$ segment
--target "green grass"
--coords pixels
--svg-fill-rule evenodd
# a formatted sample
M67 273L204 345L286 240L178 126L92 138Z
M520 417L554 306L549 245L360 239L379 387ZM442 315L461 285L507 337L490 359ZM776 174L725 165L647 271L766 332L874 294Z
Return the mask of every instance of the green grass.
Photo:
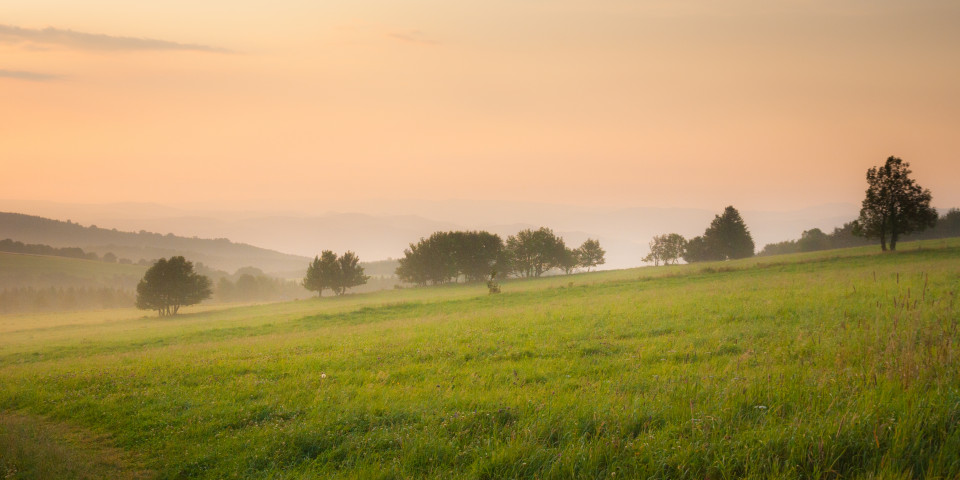
M898 253L879 255L876 247L759 258L733 262L638 269L506 282L501 295L487 295L484 286L458 285L204 311L162 319L124 310L106 314L26 316L0 321L0 412L97 435L101 446L133 455L158 478L865 478L960 478L960 311L955 301L960 289L960 240L902 244ZM25 435L0 444L0 459L19 448L22 458L42 457L46 445Z
M109 439L86 431L32 417L0 412L0 458L0 474L5 479L21 478L26 479L38 478L47 479L72 478L97 480L102 479L128 479L149 478L153 472L142 469L140 460L128 453L109 446Z

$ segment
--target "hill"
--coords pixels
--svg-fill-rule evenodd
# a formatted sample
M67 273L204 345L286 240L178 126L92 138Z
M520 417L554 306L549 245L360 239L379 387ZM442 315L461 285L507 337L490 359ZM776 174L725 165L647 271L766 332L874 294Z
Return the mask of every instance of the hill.
M40 288L53 287L57 288L78 287L104 287L128 289L134 289L146 270L147 266L127 264L109 263L93 260L51 256L21 254L0 252L0 289L29 287Z
M33 426L53 438L15 435L0 443L0 470L52 457L64 468L74 465L70 444L54 450L60 430L101 439L94 454L135 460L116 468L148 472L161 478L374 478L957 478L960 474L960 393L958 307L955 301L960 241L953 239L901 245L900 252L881 254L872 247L703 264L645 268L506 282L501 295L488 295L484 286L463 285L399 290L232 309L200 308L193 314L160 319L132 311L125 317L30 316L0 323L0 423L24 432Z
M110 251L120 258L128 258L134 262L178 255L182 255L195 262L200 262L211 268L232 272L242 267L253 266L268 273L300 271L305 269L309 258L282 253L241 243L236 243L224 238L213 239L189 238L168 234L164 235L145 231L134 233L101 228L94 225L87 227L74 223L21 214L0 212L0 238L8 238L27 243L36 243L59 247L78 247L102 255Z

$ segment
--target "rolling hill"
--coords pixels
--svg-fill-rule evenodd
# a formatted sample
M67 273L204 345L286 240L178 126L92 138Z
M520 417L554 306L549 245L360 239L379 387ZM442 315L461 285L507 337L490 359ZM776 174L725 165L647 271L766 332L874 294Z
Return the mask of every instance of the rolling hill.
M92 225L87 227L74 223L15 213L0 212L0 238L10 238L21 242L44 244L56 247L77 247L102 255L110 251L121 258L127 258L136 262L142 259L148 260L175 255L182 255L195 262L200 262L211 268L232 272L246 266L256 267L268 273L277 274L302 271L310 260L306 257L282 253L241 243L236 243L224 238L211 239L193 238L144 231L128 232L102 228Z

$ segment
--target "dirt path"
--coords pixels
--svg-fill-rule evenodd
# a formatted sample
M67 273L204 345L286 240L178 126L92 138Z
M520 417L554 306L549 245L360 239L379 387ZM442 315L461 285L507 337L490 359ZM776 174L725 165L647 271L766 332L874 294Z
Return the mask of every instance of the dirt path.
M18 412L0 412L0 479L148 479L154 477L153 473L143 468L142 463L135 455L113 446L108 437L74 426Z

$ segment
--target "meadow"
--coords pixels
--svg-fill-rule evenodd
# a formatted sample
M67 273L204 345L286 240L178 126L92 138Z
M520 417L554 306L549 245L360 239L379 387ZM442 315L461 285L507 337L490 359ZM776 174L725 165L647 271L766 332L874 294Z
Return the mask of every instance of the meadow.
M714 478L960 478L960 239L902 243L899 252L880 254L878 246L723 262L590 273L505 282L501 294L489 295L484 285L451 285L239 307L190 307L177 317L159 318L136 310L0 316L0 474L12 478Z

